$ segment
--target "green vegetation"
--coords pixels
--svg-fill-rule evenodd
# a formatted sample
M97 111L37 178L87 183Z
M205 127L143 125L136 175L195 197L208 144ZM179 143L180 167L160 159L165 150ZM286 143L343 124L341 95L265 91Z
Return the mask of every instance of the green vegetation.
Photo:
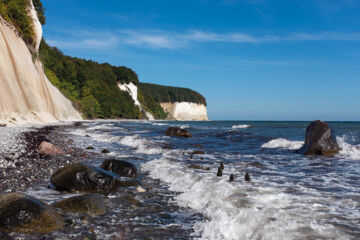
M151 97L154 101L158 103L165 102L184 102L182 101L197 103L207 105L206 100L202 95L190 89L186 88L173 87L154 84L144 83L139 83L138 87L139 87L140 91L146 96Z
M31 20L27 14L27 8L29 5L29 0L0 0L0 14L4 19L15 27L21 35L24 40L27 44L34 45L34 33Z
M109 64L100 64L93 61L66 56L56 48L49 47L44 40L41 43L39 52L40 58L44 65L46 74L51 82L67 97L72 101L77 109L81 111L86 118L119 118L136 119L143 118L143 115L133 101L131 97L127 92L121 91L118 87L118 82L125 83L132 82L137 85L138 81L138 77L134 71L125 67L116 67Z
M38 18L41 24L44 25L46 23L45 10L40 0L32 0L34 7L37 12L38 16Z

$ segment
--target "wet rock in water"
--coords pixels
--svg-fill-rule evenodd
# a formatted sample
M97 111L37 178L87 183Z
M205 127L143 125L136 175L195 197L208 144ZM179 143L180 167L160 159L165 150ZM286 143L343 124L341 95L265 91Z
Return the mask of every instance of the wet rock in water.
M187 130L176 127L172 127L168 128L165 134L167 135L165 136L174 136L181 137L192 138L192 134L187 131Z
M90 137L91 136L87 134L87 135L84 136L90 138Z
M126 177L131 177L136 178L138 174L136 167L131 163L126 161L113 159L105 159L102 163L100 167L101 168L105 170L110 172L114 172L121 176Z
M99 194L86 194L84 195L76 196L61 200L53 204L54 207L59 208L66 212L79 213L87 213L91 215L102 215L106 213L106 209L104 196Z
M45 203L31 196L20 193L10 193L8 194L4 194L0 196L0 230L7 232L39 233L46 233L57 230L62 229L64 225L64 221L55 210Z
M55 186L57 190L63 191L74 192L101 193L106 195L114 191L123 184L121 181L120 176L114 173L106 171L103 169L95 167L90 165L82 164L78 163L64 167L55 172L51 177L50 182Z
M191 169L206 170L207 171L211 169L209 167L205 167L200 165L194 164L192 164L187 167Z
M224 169L224 165L221 161L220 166L223 171Z
M39 145L38 149L40 154L49 155L65 154L64 153L64 151L58 147L48 142L44 141Z
M116 197L116 198L112 200L116 205L124 206L137 205L141 203L140 201L135 198L132 194L126 193L121 193L121 194Z
M0 127L6 127L8 125L4 124L0 124Z
M231 182L235 181L235 175L233 174L231 174L229 180L229 182Z
M192 155L197 155L195 154L202 155L206 153L203 151L194 151L193 150Z
M100 152L104 154L110 153L110 151L106 149L104 149Z
M310 123L306 130L305 140L304 144L298 152L302 154L309 155L320 155L327 156L335 154L339 152L339 146L337 142L335 133L333 129L329 127L328 123L321 121L317 120Z
M93 150L95 148L91 146L89 146L85 149L89 150Z
M251 180L250 177L249 173L246 173L245 176L245 181L250 181Z
M222 176L222 169L220 165L217 172L217 176L220 177Z
M0 240L13 240L10 236L5 233L1 231L0 232Z

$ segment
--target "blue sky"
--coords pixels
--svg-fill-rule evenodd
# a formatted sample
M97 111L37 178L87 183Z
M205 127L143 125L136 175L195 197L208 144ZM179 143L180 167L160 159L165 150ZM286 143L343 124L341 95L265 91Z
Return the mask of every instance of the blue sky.
M196 90L207 98L209 117L214 120L360 120L360 1L354 0L215 0L83 0L42 0L46 9L47 23L44 27L44 36L50 45L56 46L66 54L132 68L138 73L140 81L168 85L186 87Z

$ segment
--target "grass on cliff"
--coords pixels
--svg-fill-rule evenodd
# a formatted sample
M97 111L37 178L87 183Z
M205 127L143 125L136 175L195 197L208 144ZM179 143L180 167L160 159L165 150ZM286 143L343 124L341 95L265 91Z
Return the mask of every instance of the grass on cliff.
M27 44L34 45L34 32L31 19L27 13L29 6L30 2L27 0L0 0L0 15L8 22L15 27L22 37ZM37 11L39 20L44 25L46 21L45 14L45 10L40 0L33 0L34 7Z

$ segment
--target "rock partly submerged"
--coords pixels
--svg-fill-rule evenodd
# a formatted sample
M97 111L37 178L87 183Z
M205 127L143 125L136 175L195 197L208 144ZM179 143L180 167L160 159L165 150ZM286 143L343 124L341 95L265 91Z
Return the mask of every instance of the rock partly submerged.
M318 120L317 120L310 123L306 130L305 141L304 145L298 150L299 153L307 155L318 155L329 156L338 153L340 149L336 139L335 131L330 127L328 123Z
M187 130L176 127L172 127L168 128L165 134L167 135L165 136L175 136L179 137L192 138L192 134L187 131Z
M86 213L90 215L102 215L106 213L105 198L103 195L99 194L83 194L85 195L81 195L68 198L59 201L53 204L54 208L59 208L66 212L79 213Z
M45 203L31 196L21 193L11 193L9 194L4 194L0 196L0 230L6 232L40 233L45 233L50 232L56 230L62 229L64 225L64 221L60 216L55 210Z
M63 191L74 192L101 193L106 195L114 191L119 187L125 187L138 185L136 181L121 181L120 175L110 172L104 170L104 169L85 164L78 163L76 164L70 165L60 169L52 175L50 180L57 190Z
M131 163L126 161L113 159L105 159L102 163L100 167L101 168L107 171L116 173L121 176L124 177L129 177L136 178L138 174L138 172L135 166Z

